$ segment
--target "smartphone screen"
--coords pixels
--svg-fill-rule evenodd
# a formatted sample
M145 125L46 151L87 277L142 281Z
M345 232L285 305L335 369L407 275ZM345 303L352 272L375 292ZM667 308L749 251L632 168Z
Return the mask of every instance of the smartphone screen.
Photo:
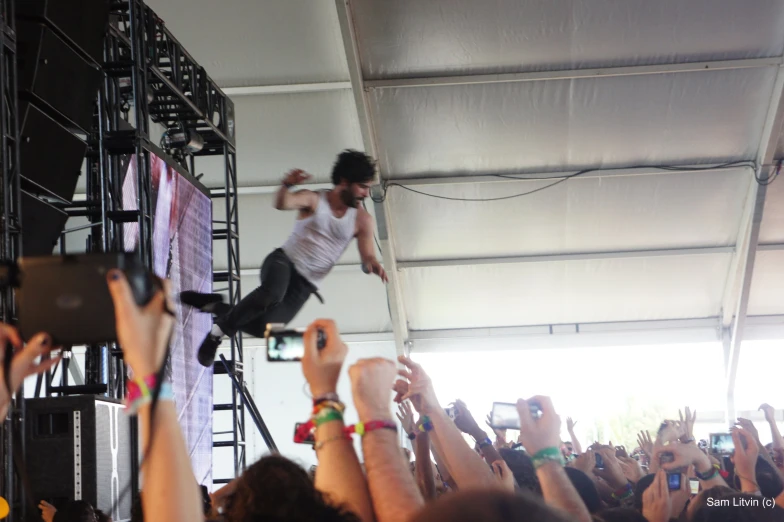
M303 333L293 330L285 330L271 333L267 338L267 360L273 362L279 362L300 361L304 355Z
M298 443L303 444L314 445L315 443L315 438L313 430L308 434L308 435L304 441ZM295 426L295 443L297 443L296 439L296 435L300 428L300 426L304 423L296 423Z
M715 433L710 435L710 445L712 450L719 454L731 454L734 450L734 442L730 433Z
M494 401L491 416L491 424L493 428L500 429L511 429L520 430L520 419L516 404L495 402Z
M676 491L681 489L682 474L680 472L676 473L668 473L667 475L668 489L671 491Z
M690 478L690 494L693 495L698 495L700 490L700 483L699 479L692 478L691 480Z

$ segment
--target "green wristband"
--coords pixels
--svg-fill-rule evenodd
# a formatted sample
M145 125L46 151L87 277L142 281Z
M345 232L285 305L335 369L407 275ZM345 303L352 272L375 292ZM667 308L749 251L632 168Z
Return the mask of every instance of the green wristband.
M551 447L540 450L531 457L535 470L550 462L556 462L562 466L566 463L561 452L560 448L554 447Z
M317 427L328 422L337 421L344 421L342 413L337 410L333 409L325 408L318 413L313 419L314 423Z

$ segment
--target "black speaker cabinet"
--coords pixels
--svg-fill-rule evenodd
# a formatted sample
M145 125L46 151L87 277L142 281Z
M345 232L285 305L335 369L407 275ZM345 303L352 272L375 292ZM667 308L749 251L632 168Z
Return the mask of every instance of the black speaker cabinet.
M26 400L26 437L25 458L35 501L47 500L56 507L73 500L84 500L111 516L115 522L129 520L133 494L128 495L118 504L114 514L110 511L116 503L120 493L131 481L131 452L130 423L119 402L89 395Z
M68 215L64 212L30 195L23 192L21 199L22 231L22 253L26 256L32 256L51 255L55 245L65 227Z

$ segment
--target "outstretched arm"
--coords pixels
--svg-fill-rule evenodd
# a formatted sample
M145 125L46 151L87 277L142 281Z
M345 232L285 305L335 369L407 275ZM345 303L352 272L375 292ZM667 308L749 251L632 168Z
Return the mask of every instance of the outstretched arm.
M363 269L366 273L372 273L378 275L384 282L388 281L386 272L376 257L374 237L374 227L372 218L368 212L360 208L357 215L357 242Z
M302 170L296 169L286 174L276 195L274 206L277 210L288 210L311 211L315 208L318 202L318 197L315 192L308 190L301 190L294 192L290 191L291 187L298 185L310 179L310 176Z

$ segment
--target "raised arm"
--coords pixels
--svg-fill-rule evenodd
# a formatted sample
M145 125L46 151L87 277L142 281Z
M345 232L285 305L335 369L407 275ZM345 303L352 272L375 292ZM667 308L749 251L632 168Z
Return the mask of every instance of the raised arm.
M295 186L301 184L310 179L310 175L299 169L293 169L283 178L281 186L276 194L274 206L277 210L295 210L309 212L315 209L318 203L318 196L315 192L308 190L300 190L293 193L290 189Z
M369 213L362 208L359 207L357 217L357 243L363 269L366 273L372 273L378 275L384 282L388 281L386 272L381 265L376 256L374 236L374 227L373 220Z
M776 423L775 416L775 409L771 406L767 404L762 404L759 409L763 411L766 419L770 427L772 436L773 448L784 448L784 441Z

